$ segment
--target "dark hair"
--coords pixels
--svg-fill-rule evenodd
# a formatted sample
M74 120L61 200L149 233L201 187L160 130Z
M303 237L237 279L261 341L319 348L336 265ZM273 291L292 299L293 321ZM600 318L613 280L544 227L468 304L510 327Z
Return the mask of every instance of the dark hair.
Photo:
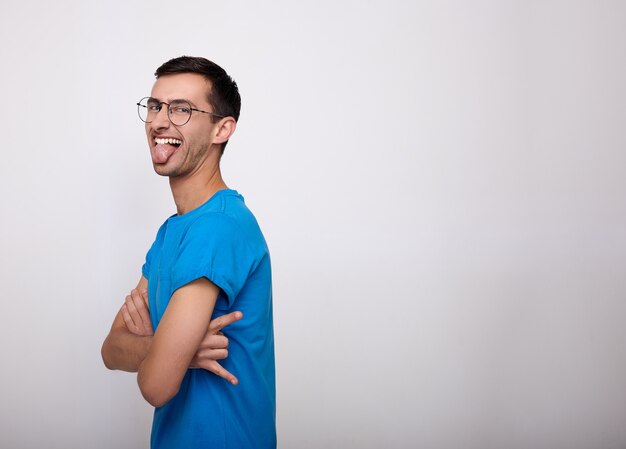
M208 101L212 108L214 113L226 117L231 116L237 121L239 117L241 105L241 99L236 82L229 76L223 68L208 59L200 57L181 56L170 60L158 67L155 73L156 78L166 75L188 73L193 73L200 74L211 83L211 89L208 93ZM222 143L222 152L223 152L227 142ZM215 122L220 118L212 116Z

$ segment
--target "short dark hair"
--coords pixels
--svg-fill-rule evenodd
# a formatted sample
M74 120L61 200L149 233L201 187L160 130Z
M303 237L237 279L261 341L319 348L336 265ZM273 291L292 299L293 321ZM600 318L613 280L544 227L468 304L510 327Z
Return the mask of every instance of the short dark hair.
M214 113L224 117L232 116L236 121L239 119L241 104L241 99L237 84L227 73L223 68L206 58L200 57L181 56L170 60L158 67L155 73L157 79L162 76L174 74L193 73L200 74L211 83L211 89L208 93L208 101L212 108ZM222 152L223 152L227 142L222 143ZM214 121L220 120L218 117L211 116Z

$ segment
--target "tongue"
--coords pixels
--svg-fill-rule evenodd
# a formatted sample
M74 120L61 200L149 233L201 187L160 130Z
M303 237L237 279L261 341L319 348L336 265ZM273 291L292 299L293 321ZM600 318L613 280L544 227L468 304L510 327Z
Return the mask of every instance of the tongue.
M162 164L166 162L169 158L175 151L177 147L167 144L157 144L153 149L152 154L152 158L154 163Z

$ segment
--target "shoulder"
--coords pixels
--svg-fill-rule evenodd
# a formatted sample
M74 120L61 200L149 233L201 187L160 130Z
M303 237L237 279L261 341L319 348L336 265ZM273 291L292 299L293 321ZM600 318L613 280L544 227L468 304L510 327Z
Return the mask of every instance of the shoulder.
M263 240L263 236L257 221L255 217L245 203L243 197L237 192L233 190L228 190L223 193L216 202L212 204L212 207L206 209L194 219L190 226L195 231L217 233L234 236L252 243L259 240Z
M162 238L165 233L167 229L169 220L171 217L164 221L158 229L156 236L157 239Z

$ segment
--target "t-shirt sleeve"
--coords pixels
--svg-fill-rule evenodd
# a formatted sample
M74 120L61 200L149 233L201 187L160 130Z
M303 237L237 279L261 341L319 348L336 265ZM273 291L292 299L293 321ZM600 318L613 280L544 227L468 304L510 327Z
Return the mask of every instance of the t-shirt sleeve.
M248 278L255 268L258 262L248 240L234 219L219 213L202 216L192 223L179 246L179 253L172 270L172 292L201 277L205 277L218 286L226 295L229 308L233 304Z
M150 268L153 262L154 255L157 251L157 247L160 247L162 244L163 233L164 233L167 223L166 221L159 229L156 236L155 240L148 251L146 255L145 261L142 267L142 274L145 278L149 278Z

